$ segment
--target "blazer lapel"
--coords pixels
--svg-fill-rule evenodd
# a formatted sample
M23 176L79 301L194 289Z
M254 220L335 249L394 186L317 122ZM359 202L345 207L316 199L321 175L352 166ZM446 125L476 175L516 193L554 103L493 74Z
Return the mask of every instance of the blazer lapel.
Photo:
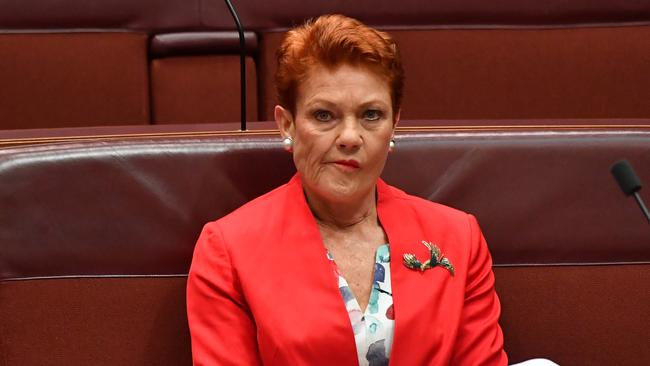
M324 363L342 365L357 365L356 348L353 332L346 309L338 288L338 282L326 257L326 253L318 227L305 199L299 175L297 173L288 184L288 191L284 198L285 212L278 237L274 241L282 255L276 268L284 272L282 276L285 287L273 301L289 308L285 313L288 321L292 321L296 325L291 329L290 343L282 346L288 352L297 352L299 355L282 354L284 350L279 350L273 363L281 364L292 361L307 360L312 364Z
M444 361L436 358L444 354L442 342L446 336L437 325L440 313L444 307L443 301L446 283L451 275L441 268L434 268L423 272L407 268L403 263L403 254L408 253L414 254L422 263L431 256L428 250L422 243L423 240L436 242L443 239L437 235L437 228L428 227L417 213L414 205L405 199L405 194L379 180L378 185L378 213L380 221L389 239L391 260L390 265L395 317L395 334L390 359L390 365L413 365L444 364Z

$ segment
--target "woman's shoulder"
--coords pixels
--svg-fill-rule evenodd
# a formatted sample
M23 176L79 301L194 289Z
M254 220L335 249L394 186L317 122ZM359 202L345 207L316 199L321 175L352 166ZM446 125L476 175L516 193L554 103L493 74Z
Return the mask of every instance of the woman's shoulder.
M288 182L244 204L230 213L205 225L221 232L224 238L240 243L248 241L255 241L263 237L273 237L286 223L288 219L302 223L305 219L304 211L307 210L300 183L295 177Z
M238 263L243 257L244 261L250 253L263 251L268 244L273 242L278 224L277 220L280 215L278 204L286 194L286 184L285 184L244 204L230 213L218 219L205 224L196 246L198 248L203 248L203 253L211 253L216 252L227 253L231 260Z

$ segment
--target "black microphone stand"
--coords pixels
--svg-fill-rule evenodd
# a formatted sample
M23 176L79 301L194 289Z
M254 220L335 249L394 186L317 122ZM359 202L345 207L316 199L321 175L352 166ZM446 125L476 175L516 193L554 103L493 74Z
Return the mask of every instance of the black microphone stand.
M644 202L640 196L638 191L633 193L635 199L637 203L641 209L644 215L650 224L650 213L644 203Z
M235 22L239 36L240 48L240 83L241 99L240 103L241 109L241 130L246 132L246 112L247 108L246 103L246 62L245 64L246 48L244 31L238 16L233 5L230 0L225 0L227 6Z

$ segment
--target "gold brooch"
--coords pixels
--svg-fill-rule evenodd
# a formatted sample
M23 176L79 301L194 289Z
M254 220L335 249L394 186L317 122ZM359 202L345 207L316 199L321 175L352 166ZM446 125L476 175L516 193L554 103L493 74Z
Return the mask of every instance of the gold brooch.
M450 261L442 254L440 249L434 244L423 240L422 242L428 249L430 253L431 257L423 263L420 262L414 254L408 253L403 254L403 262L406 267L410 269L422 271L433 268L437 266L440 266L448 270L453 277L454 273L454 268Z

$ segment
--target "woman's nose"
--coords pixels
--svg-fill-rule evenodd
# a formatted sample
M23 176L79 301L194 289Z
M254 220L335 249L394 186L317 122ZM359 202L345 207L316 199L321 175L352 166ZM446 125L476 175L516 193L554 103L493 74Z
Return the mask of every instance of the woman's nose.
M340 130L339 135L337 139L337 144L340 148L351 149L355 149L361 146L363 142L361 127L358 121L353 117L347 117L342 121Z

